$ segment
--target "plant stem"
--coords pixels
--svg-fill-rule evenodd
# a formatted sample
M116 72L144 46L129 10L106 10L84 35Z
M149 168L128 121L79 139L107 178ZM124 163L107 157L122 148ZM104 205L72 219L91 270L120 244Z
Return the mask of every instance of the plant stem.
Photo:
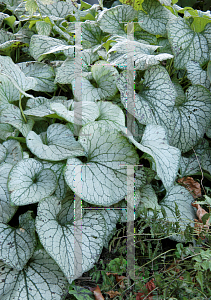
M8 139L6 140L14 139L12 140L16 140L23 143L26 143L26 139L23 137L16 137L10 136L6 138Z
M22 95L20 91L19 103L19 107L22 115L25 122L26 124L27 122L26 118L23 112L21 101L21 95Z

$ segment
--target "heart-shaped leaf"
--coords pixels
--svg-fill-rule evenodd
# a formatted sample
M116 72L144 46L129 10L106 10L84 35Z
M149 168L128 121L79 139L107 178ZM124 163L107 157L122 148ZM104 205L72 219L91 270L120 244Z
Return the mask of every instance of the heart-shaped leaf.
M168 135L172 136L171 135L174 128L174 121L172 113L173 107L175 103L176 95L177 95L174 87L171 81L168 73L164 67L160 66L157 66L145 71L144 79L143 82L140 82L140 92L135 94L134 104L135 108L132 106L127 107L127 75L126 71L123 71L116 80L118 89L120 90L121 96L121 101L130 114L135 115L135 117L140 123L145 125L150 124L161 125L165 127L168 131Z
M52 196L42 200L38 207L38 212L36 220L36 228L41 242L46 250L57 263L65 275L70 283L85 272L91 269L96 261L97 261L102 250L105 232L105 222L103 216L99 214L95 215L87 213L82 220L82 243L76 240L76 242L81 249L82 253L82 260L81 262L77 260L77 253L74 253L74 226L80 230L81 226L68 224L62 226L57 219L57 215L61 208L61 202L58 198ZM74 274L76 268L82 268L82 274ZM76 256L76 260L74 260L74 255Z
M174 107L173 113L175 121L175 127L170 142L172 146L179 148L182 152L186 152L192 149L192 147L196 145L203 136L211 121L211 95L208 90L201 86L197 85L189 87L189 88L186 92L186 98L184 103L179 104Z
M138 164L138 156L134 148L125 137L124 137L116 130L106 126L106 124L101 123L97 122L90 123L83 127L80 132L79 141L86 151L87 163L83 164L81 160L76 158L68 158L67 165L65 172L65 179L70 188L80 197L87 202L90 203L107 206L118 202L127 194L127 171L126 167L119 166L122 164L127 165L134 165ZM79 171L75 169L77 165L81 165L81 181L76 182L75 179ZM82 184L82 194L80 191Z
M42 97L30 98L27 102L26 108L27 108L24 112L25 115L40 117L55 115L53 111L50 108L52 103L59 103L63 104L68 110L71 105L73 101L74 100L66 100L66 97L62 96L63 97L56 96L49 99Z
M27 62L17 63L18 67L22 70L25 75L28 76L32 77L36 79L37 83L33 89L35 91L50 92L48 93L54 92L57 88L56 84L54 84L54 78L55 76L54 71L52 67L40 62L33 61L31 62Z
M173 19L168 22L167 26L168 38L173 50L174 58L174 65L176 69L185 69L188 61L192 60L198 62L202 64L209 60L209 54L208 43L206 37L200 33L194 32L186 22L185 19L180 18Z
M13 126L19 130L23 135L25 137L26 137L28 133L32 128L34 124L34 120L30 119L27 120L27 124L25 121L22 115L20 110L17 106L10 104L9 104L5 106L1 112L1 123L4 123L9 124Z
M0 244L0 259L10 266L18 270L22 270L32 255L34 251L36 242L35 233L35 227L34 220L31 216L31 212L29 211L24 214L19 216L19 222L20 228L13 228L10 226L0 222L0 237L1 235Z
M67 1L59 2L54 0L48 1L41 0L37 0L37 3L41 13L44 15L50 16L55 20L59 20L64 19L64 16L71 15L72 15L74 9L75 11L76 9L76 8L71 1Z
M29 132L26 138L26 142L28 147L31 151L34 154L41 159L52 161L58 161L66 159L72 156L80 156L84 155L84 151L81 145L75 139L72 132L68 129L65 125L56 123L49 126L46 134L45 145L40 137L33 131Z
M170 12L171 11L164 7L156 0L145 0L142 5L143 9L138 12L138 18L140 27L144 29L145 31L149 32L154 35L158 35L166 37L167 35L166 27L168 20L170 20L176 18L176 16Z
M195 212L191 204L193 200L193 198L189 191L185 188L183 186L175 185L168 192L164 198L159 204L165 209L166 213L166 218L171 222L177 222L178 220L181 230L181 234L178 234L168 237L178 242L186 242L186 240L184 236L184 231L187 225L189 224L194 227L194 218L196 217ZM175 204L176 204L180 215L180 219L177 218L175 208ZM161 218L163 218L163 214L159 213Z
M125 126L125 116L122 110L119 106L109 102L105 101L98 101L97 103L100 113L99 118L98 116L97 121L100 123L104 123L105 125L105 120L107 125L107 126L111 126L116 129L119 130L119 126Z
M96 82L92 84L88 79L82 78L82 101L94 101L104 99L110 99L115 95L118 90L116 86L116 83L114 79L118 74L118 72L115 67L111 66L108 62L102 61L100 61L94 64L91 69L93 77L95 81ZM75 78L72 82L73 90L75 96Z
M57 186L57 179L55 173L50 169L44 169L42 163L32 158L24 159L19 162L14 166L10 172L8 180L8 188L10 195L11 202L17 205L24 205L39 202L41 199L50 195L54 192Z
M68 84L69 84L74 80L76 75L75 72L75 58L69 57L62 63L61 67L56 68L56 72L55 83ZM89 80L93 79L92 74L87 66L92 64L99 59L99 55L95 52L91 51L93 49L84 49L81 53L81 64L82 73L81 75Z
M58 39L42 35L37 35L35 34L31 37L29 50L32 57L37 60L40 61L44 58L44 56L48 54L55 53L63 51L67 54L71 56L73 55L74 51L74 46L72 45L68 45L65 41L59 40Z
M156 164L156 168L157 174L160 178L168 191L173 184L177 175L179 167L179 163L181 154L180 150L176 148L169 145L167 136L166 132L164 128L160 126L151 125L147 125L145 129L144 134L140 143L139 143L133 138L132 134L127 137L137 148L146 153L152 156ZM122 132L127 135L127 128L122 128Z
M135 19L137 15L137 13L131 6L123 4L124 5L119 5L108 10L104 10L98 15L97 24L100 26L101 30L107 32L111 34L114 34L127 37L127 34L124 29L124 23Z
M105 34L100 28L95 21L86 20L85 22L81 23L82 37L82 43L91 47L99 45L101 45L101 41L103 37Z
M25 75L19 68L12 60L9 56L0 56L0 74L2 74L12 81L13 84L16 83L16 88L26 91L32 89L33 89L36 84L37 83L35 78L30 77L26 77Z
M55 112L56 114L64 119L69 122L80 125L84 125L87 123L95 121L98 118L99 114L99 109L97 104L93 102L87 101L83 102L74 102L71 106L71 110L69 110L61 103L52 103L50 106L51 110Z
M42 300L51 299L60 300L65 290L67 283L67 281L58 266L50 256L42 249L34 252L33 256L23 270L19 271L15 269L10 267L2 262L0 262L0 296L2 300L12 299L22 300L26 300L33 299Z
M36 23L36 29L38 34L40 35L44 35L49 36L51 32L52 26L52 25L44 21L39 21L37 22Z
M142 188L140 190L140 196L139 201L136 205L136 214L139 215L140 210L144 207L148 209L153 209L151 210L157 209L155 210L160 210L160 206L158 203L157 195L156 194L151 184L147 184L149 185L146 185Z

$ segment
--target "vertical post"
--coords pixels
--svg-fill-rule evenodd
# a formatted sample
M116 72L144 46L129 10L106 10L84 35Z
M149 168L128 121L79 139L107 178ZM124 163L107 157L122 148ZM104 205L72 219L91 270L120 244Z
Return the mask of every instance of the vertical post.
M134 199L135 195L134 178L134 167L140 165L121 165L119 166L127 167L127 194L126 198L127 202L127 269L128 285L129 283L129 278L135 279L135 245L134 230L135 210L135 203Z
M82 67L81 48L82 50L81 43L81 29L80 14L77 18L78 22L75 22L75 67L74 71L75 79L75 96L78 100L74 102L74 135L78 135L79 130L82 126L82 89L81 91L82 85ZM82 200L78 195L74 194L74 277L76 278L82 275L83 272L82 267L83 258L82 260ZM82 175L81 169L82 165L75 165L75 183L80 189L80 195L82 192L82 186L81 173ZM77 119L77 124L78 124L78 120L81 125L76 125L75 124ZM77 102L77 113L75 107Z
M78 116L81 116L81 125L82 123L82 98L81 83L82 75L81 42L81 22L75 22L75 75L75 96L79 102L74 101L74 132L76 136L78 132L78 126L75 124L77 119L77 124L78 124ZM75 194L74 197L74 277L76 278L82 275L83 271L82 270L82 260L83 262L82 255L82 201L80 197ZM80 193L81 195L82 190L81 169L81 165L75 165L75 184L81 188ZM80 111L76 115L75 103L80 106L76 108Z
M80 197L75 194L74 197L74 278L76 278L82 275L83 271L82 270L82 202ZM80 195L82 191L81 170L81 165L76 165L75 168L75 182L78 187L80 187Z
M135 278L135 256L134 235L134 219L135 215L134 208L134 166L129 165L128 167L127 165L127 270L128 284L129 282L129 277Z
M133 44L129 42L134 41L134 23L132 22L128 22L127 29L127 129L133 134L131 135L135 135L135 113L134 109L135 105L134 100L134 53L135 49L134 44ZM128 111L134 111L133 115ZM127 135L129 134L128 132Z
M135 209L134 200L134 166L127 166L127 269L128 285L129 283L129 278L135 278L135 255L134 234L134 224L135 214L134 207ZM135 110L134 112L135 107L134 96L135 96L134 91L134 58L135 46L130 42L134 40L134 22L128 22L127 29L127 128L129 132L127 130L127 137L130 133L135 136ZM132 115L129 111L134 113Z
M82 68L81 49L81 22L76 22L75 25L75 63L74 61L75 67L74 71L75 79L75 97L77 100L77 110L79 110L79 113L77 117L75 111L74 114L74 131L76 134L78 125L75 125L76 121L77 119L78 121L78 117L79 116L81 116L81 121L80 123L82 124L82 93L81 89L82 85L81 86L82 72ZM81 125L80 125L81 127L83 126ZM75 101L74 104L76 103Z

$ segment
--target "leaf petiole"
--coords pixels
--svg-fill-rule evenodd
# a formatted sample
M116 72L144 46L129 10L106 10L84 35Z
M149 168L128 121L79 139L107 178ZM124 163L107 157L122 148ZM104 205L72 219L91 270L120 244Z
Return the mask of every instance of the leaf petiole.
M22 95L20 91L19 103L19 107L22 115L25 122L26 124L27 122L26 118L23 112L21 100L21 95Z

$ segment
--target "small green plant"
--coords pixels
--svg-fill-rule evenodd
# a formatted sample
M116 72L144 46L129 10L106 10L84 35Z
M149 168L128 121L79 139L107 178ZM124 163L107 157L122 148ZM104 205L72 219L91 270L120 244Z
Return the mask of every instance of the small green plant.
M99 280L100 281L102 282L101 287L101 291L107 291L111 289L115 284L115 282L114 277L110 276L109 277L106 273L108 272L107 266L106 268L105 265L101 259L100 263L100 267L98 269L96 265L90 272L90 277L91 275L92 280L99 284Z
M211 271L211 249L205 249L207 250L200 249L199 255L198 255L194 257L193 256L193 260L197 262L195 264L194 266L195 270L206 271L208 270Z

